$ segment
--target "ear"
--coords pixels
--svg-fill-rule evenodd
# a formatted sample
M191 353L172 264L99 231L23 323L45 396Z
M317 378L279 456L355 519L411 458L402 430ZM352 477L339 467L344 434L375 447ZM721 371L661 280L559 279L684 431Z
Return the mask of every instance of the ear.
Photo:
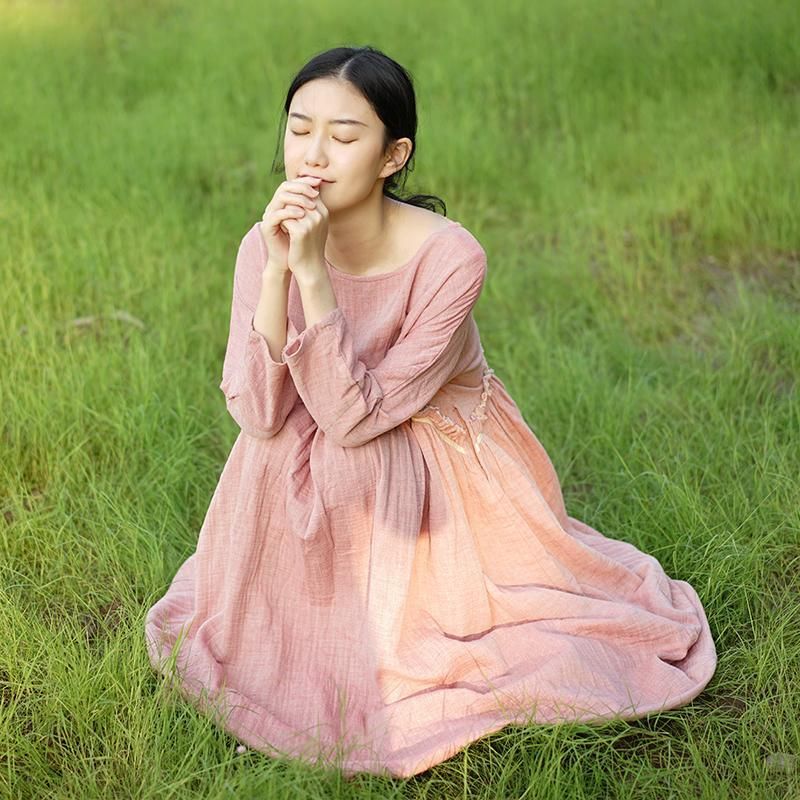
M395 141L390 147L386 162L379 177L387 177L401 170L408 160L412 151L413 144L409 138L404 137Z

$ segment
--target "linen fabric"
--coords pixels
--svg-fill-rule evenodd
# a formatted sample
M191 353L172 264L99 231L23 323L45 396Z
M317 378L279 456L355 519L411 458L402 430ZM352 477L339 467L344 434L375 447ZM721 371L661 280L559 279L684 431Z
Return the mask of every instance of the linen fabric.
M544 448L486 359L473 313L487 275L487 253L467 227L451 220L428 237L411 260L392 272L355 276L327 265L338 306L306 328L298 285L290 280L286 344L276 362L253 323L267 251L257 223L242 238L235 263L229 335L220 384L228 412L240 428L203 521L195 551L178 569L166 592L146 613L145 632L150 662L187 699L240 741L269 755L337 766L348 775L363 771L409 778L450 757L468 744L507 725L637 718L684 705L700 694L715 672L718 657L700 597L688 582L670 578L656 558L567 514L556 472Z

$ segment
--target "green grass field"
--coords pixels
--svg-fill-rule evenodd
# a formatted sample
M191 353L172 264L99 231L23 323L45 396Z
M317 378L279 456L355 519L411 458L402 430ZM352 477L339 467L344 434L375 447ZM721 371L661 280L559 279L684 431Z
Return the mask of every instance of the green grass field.
M440 798L800 798L800 324L800 5L781 0L553 2L325 3L0 1L0 261L3 285L0 471L0 796L11 798L387 797ZM475 313L487 357L554 461L570 514L657 557L671 577L691 582L704 603L720 657L714 680L691 705L636 722L505 728L412 780L354 779L235 750L235 741L166 691L150 669L143 643L143 617L195 546L206 509L238 429L225 410L220 384L236 247L285 176L271 174L283 98L291 76L312 54L336 45L370 43L411 69L418 94L419 140L408 190L437 194L487 250L490 272Z

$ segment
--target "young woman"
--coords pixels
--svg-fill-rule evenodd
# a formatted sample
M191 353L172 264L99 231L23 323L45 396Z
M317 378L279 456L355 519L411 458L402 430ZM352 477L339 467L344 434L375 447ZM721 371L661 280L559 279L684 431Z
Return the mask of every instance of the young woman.
M425 195L402 199L393 192L414 154L417 119L412 79L400 65L373 47L340 47L315 56L295 77L286 97L285 174L262 216L243 236L235 265L229 339L220 384L230 414L241 428L208 509L195 552L178 570L165 595L147 612L146 635L151 662L162 674L175 676L181 695L214 714L229 733L263 753L335 764L349 774L364 771L410 777L448 758L469 743L508 724L635 718L686 704L704 689L716 669L716 651L700 599L689 583L669 578L655 558L568 515L552 462L484 355L472 312L487 275L487 254L468 228L431 210L437 198Z

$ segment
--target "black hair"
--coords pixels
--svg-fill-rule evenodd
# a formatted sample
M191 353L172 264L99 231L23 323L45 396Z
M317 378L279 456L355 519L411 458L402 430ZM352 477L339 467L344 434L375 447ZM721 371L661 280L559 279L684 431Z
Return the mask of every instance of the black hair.
M416 147L417 115L413 79L408 70L376 48L367 45L359 47L336 47L317 54L302 67L292 80L285 99L281 123L279 127L278 145L272 171L278 174L284 170L284 163L278 161L292 98L298 89L309 81L320 78L333 78L349 82L364 96L384 125L384 153L393 141L407 136L412 142L411 153L402 169L384 179L383 194L395 200L439 212L446 216L446 203L436 195L419 194L403 197L396 193L403 190L408 171L412 171Z

